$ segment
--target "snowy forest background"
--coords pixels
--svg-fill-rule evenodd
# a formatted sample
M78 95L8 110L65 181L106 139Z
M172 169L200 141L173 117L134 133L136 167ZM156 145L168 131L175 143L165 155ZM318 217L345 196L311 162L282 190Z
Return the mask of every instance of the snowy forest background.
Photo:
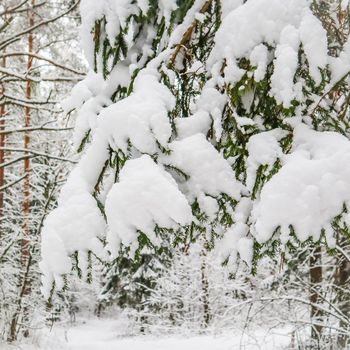
M102 327L112 326L114 339L213 336L233 335L238 342L221 347L211 343L211 349L350 349L350 111L350 8L347 0L0 0L0 348L66 349L67 334L56 330L68 330L100 318ZM91 345L91 349L109 348Z

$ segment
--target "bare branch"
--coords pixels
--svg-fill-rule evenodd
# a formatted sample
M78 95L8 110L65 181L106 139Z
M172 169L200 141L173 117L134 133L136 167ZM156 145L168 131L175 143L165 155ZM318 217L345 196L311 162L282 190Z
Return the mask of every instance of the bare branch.
M42 125L29 127L23 128L14 129L0 130L0 134L2 134L6 135L19 132L38 131L68 131L73 129L73 127L61 127L63 128L45 127L44 125L48 124L46 123Z
M23 0L23 1L19 3L11 8L5 9L4 11L0 12L0 16L2 16L13 13L14 12L21 7L26 4L29 0Z
M2 191L18 183L24 179L27 175L26 173L25 175L24 175L17 179L13 181L8 184L4 185L5 186L0 187L0 191Z
M77 2L73 4L70 8L58 15L54 17L47 20L42 21L22 31L17 33L10 37L10 38L6 39L0 43L0 50L11 44L11 43L19 38L24 35L34 31L44 25L54 22L67 14L77 7L77 6L80 2L80 0L77 1Z
M46 157L47 158L52 159L69 162L74 164L78 162L75 161L67 158L56 156L55 156L37 151L23 148L16 148L4 147L0 147L0 151L1 150L9 152L19 152L28 153L34 156ZM0 165L1 167L1 163Z
M69 71L75 74L84 76L86 75L84 72L78 71L70 67L64 66L64 65L57 62L48 58L37 54L24 52L9 52L11 53L6 53L0 54L0 58L4 58L14 56L29 56L37 59L45 61L56 67Z

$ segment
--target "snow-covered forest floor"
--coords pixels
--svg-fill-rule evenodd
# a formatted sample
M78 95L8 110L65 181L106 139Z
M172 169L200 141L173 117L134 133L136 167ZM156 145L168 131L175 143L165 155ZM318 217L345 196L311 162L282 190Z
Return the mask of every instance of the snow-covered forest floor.
M242 349L246 350L275 349L288 349L291 341L291 335L288 329L258 329L253 332L248 333L244 331L240 332L236 330L218 334L193 336L189 337L181 335L173 335L168 337L142 336L125 336L126 326L121 320L111 319L104 319L90 318L92 319L79 320L75 326L70 326L54 325L51 329L47 328L36 331L33 337L27 341L20 344L6 345L0 345L1 350L12 350L16 349L29 350L128 350L193 350L197 349L204 350L235 350Z

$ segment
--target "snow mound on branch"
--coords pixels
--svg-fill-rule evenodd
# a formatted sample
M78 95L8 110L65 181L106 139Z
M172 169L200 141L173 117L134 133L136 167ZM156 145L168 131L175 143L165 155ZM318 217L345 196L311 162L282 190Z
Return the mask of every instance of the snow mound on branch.
M89 130L93 133L96 128L98 123L97 120L102 110L106 107L112 104L111 98L117 86L129 86L131 75L129 70L125 63L120 63L113 68L106 80L103 79L102 75L90 71L85 79L77 84L73 89L70 97L62 102L65 112L69 112L73 109L79 109L75 125L73 139L73 144L75 149L78 150L81 143ZM80 90L83 93L80 95Z
M79 257L79 267L83 269L83 274L85 273L84 268L87 264L82 257L83 255L87 256L88 251L92 251L96 254L101 257L105 256L104 250L102 244L97 237L102 237L105 229L105 224L103 216L97 207L95 199L91 195L83 194L82 195L73 197L62 206L56 209L50 213L45 221L42 233L42 260L40 267L44 273L42 290L45 297L48 298L51 284L54 280L58 289L63 288L63 281L60 275L69 273L71 269L71 259L68 257L76 251L80 252Z
M101 113L98 122L99 127L105 134L112 148L121 150L125 153L128 153L129 142L138 150L144 153L153 154L157 152L158 148L157 143L166 148L172 132L168 116L168 112L175 106L175 99L167 87L159 83L156 72L146 70L139 73L134 83L134 93L128 97L104 109Z
M332 78L331 85L332 85L337 82L347 74L349 74L350 70L350 36L347 41L344 45L343 49L340 54L339 57L335 58L331 58L331 62Z
M183 191L192 203L197 198L204 194L216 197L223 193L239 200L243 187L235 178L235 174L227 161L218 152L211 143L208 142L203 134L196 134L196 135L177 141L172 142L169 146L171 153L163 159L163 163L177 168L190 177L180 185Z
M97 95L100 91L103 84L103 78L101 74L98 74L92 71L89 71L84 79L76 84L71 91L70 96L63 100L61 103L64 113L68 113L74 109L80 108L84 103L92 97Z
M253 240L249 234L249 226L247 223L252 207L252 201L246 197L243 196L235 208L233 218L235 223L226 231L222 239L218 243L216 249L216 254L220 256L221 261L228 259L228 265L235 265L238 253L242 260L246 262L248 266L252 266L253 254Z
M295 98L297 89L294 85L293 80L297 66L297 51L300 44L302 44L309 66L311 76L318 85L321 81L321 76L319 68L324 68L328 62L327 47L327 35L320 21L311 13L308 0L248 0L246 3L226 15L215 37L215 45L208 59L208 68L212 70L213 75L219 77L220 69L217 65L222 65L224 60L226 61L225 74L228 83L234 84L241 79L245 71L239 68L237 60L243 58L252 59L254 64L258 64L258 70L254 77L259 82L262 78L262 73L266 64L266 54L264 50L256 51L256 47L266 44L276 48L275 55L276 65L271 83L272 93L278 103L283 103L284 107L289 107L291 101Z
M350 209L350 141L339 133L331 132L319 132L311 130L303 123L295 127L293 149L290 155L285 156L284 164L278 173L274 175L261 191L260 199L253 210L254 234L258 242L266 242L271 238L275 230L280 226L282 243L286 243L289 238L289 227L292 226L298 238L303 242L310 237L314 240L318 240L322 232L325 232L327 243L331 246L335 244L331 223L336 216L342 213L344 204Z
M267 165L271 166L275 163L278 158L282 158L283 154L282 149L279 142L286 134L286 132L279 128L277 128L272 130L264 132L251 136L248 142L247 147L248 152L247 165L247 172L246 185L249 190L252 190L254 186L256 178L256 173L260 165Z
M196 102L194 114L186 118L178 118L175 122L179 138L184 138L199 133L206 134L210 128L211 124L213 124L213 128L215 132L216 140L219 141L222 135L222 121L221 119L223 110L227 101L227 97L214 88L210 87L205 87L202 91L200 96Z
M156 225L163 228L174 229L179 228L179 225L186 225L190 223L192 219L191 208L183 194L179 191L176 183L172 177L160 166L155 163L148 155L143 155L142 157L132 160L127 161L120 173L120 181L114 184L107 197L105 208L108 224L110 231L107 238L109 248L114 256L117 255L119 247L118 242L120 241L127 246L133 245L133 249L137 248L137 239L140 231L146 234L153 244L158 242L154 232Z

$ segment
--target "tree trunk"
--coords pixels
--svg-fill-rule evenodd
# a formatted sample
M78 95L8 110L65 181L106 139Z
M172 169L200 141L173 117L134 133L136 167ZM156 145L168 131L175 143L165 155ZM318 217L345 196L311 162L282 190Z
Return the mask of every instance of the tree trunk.
M335 283L337 287L336 292L337 296L336 297L337 306L343 315L348 318L350 317L350 308L349 291L348 293L349 285L348 287L350 276L350 263L348 259L341 254L338 254L336 258L337 258L338 264L336 271L335 279ZM347 349L350 344L350 330L348 322L341 320L339 326L339 328L344 331L345 334L339 334L338 336L337 343L338 349ZM345 239L342 239L342 242L338 242L338 245L342 247L342 249L346 249L346 243Z
M320 301L318 295L317 291L322 282L322 273L321 256L322 252L320 246L314 248L310 255L309 262L310 269L309 271L310 283L309 300L310 298L311 307L310 316L312 325L311 336L312 340L315 345L319 346L320 341L322 334L323 327L319 324L322 323L322 313L320 309L316 305Z
M207 244L206 240L204 240L202 249L201 254L201 274L202 290L202 294L203 316L203 327L206 328L208 327L210 322L211 316L210 308L209 293L209 284L207 274L207 264L206 260L207 254Z
M5 105L4 101L0 106L0 131L3 131L5 128L5 118L6 112ZM0 134L0 164L3 164L5 161L5 153L3 149L4 149L5 145L5 134ZM3 219L4 201L4 192L1 188L0 191L0 228ZM0 188L4 187L5 168L6 167L0 167ZM3 81L0 85L0 95L3 95L5 92L5 84ZM6 59L5 55L2 59L1 65L2 67L6 67ZM4 17L6 21L6 13ZM5 53L6 49L3 49L4 53ZM0 230L0 238L1 236L1 228Z
M21 261L23 276L21 279L21 289L19 294L15 311L10 324L10 330L8 338L9 342L16 341L19 329L19 320L21 318L21 324L25 324L27 311L23 301L26 296L30 294L31 289L30 274L31 261L30 244L31 241L30 236L29 216L30 212L30 181L29 177L30 167L30 161L28 157L24 161L24 172L26 176L24 180L23 196L23 235L21 243ZM34 14L35 0L31 0L31 4L32 8L28 10L28 19L30 28L34 25ZM31 119L31 108L28 106L24 107L25 117L25 127L29 127ZM28 101L32 98L32 82L28 79L26 82L26 91L25 96ZM33 53L33 33L29 31L28 38L28 52L29 54ZM30 136L29 132L25 132L24 137L24 148L28 150L30 143ZM33 64L33 57L28 54L27 69L27 74L29 74ZM24 335L26 338L29 334L28 329L24 329Z
M24 161L24 172L26 176L24 180L24 186L23 215L24 220L23 227L22 254L22 262L25 266L29 257L30 235L29 221L30 207L30 180L29 176L30 170L30 159L26 158ZM25 127L29 127L31 122L31 108L27 105L25 108ZM32 98L32 82L28 79L26 82L26 99L29 100ZM33 34L31 31L28 35L28 53L31 54L33 53ZM25 132L24 137L24 149L28 149L30 144L30 136L29 132ZM27 73L28 75L32 67L33 61L33 57L30 55L28 55L27 68ZM30 27L34 25L34 14L33 10L29 10L28 17L29 15L29 25ZM32 7L34 8L35 4L35 0L32 0Z

